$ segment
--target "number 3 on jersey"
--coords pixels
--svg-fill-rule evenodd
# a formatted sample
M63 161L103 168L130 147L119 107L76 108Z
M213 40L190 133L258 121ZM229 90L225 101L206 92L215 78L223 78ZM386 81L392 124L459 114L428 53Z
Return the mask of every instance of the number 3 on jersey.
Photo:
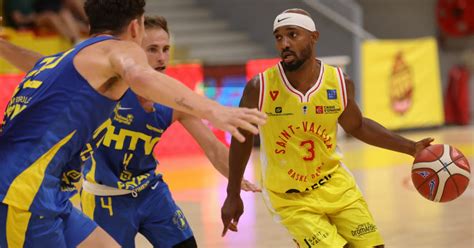
M303 148L306 149L307 153L306 156L303 157L303 160L307 161L311 161L314 160L315 156L314 143L312 140L305 140L307 141L302 141L300 144L301 147L305 147Z

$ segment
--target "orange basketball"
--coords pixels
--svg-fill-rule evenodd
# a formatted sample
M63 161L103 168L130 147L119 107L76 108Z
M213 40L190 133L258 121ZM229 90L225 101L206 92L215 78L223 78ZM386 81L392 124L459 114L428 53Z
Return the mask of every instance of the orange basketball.
M444 144L436 144L428 147L421 151L416 157L413 164L411 177L414 185L418 192L427 199L436 202L447 202L455 199L461 195L467 188L470 180L470 167L468 161L460 151L450 145Z

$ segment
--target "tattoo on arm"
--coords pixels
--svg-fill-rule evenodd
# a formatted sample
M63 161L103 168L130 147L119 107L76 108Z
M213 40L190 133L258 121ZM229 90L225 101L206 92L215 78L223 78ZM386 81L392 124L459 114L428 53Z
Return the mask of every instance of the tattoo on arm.
M175 101L177 104L185 108L190 111L193 111L194 109L194 108L186 103L184 98L176 98Z

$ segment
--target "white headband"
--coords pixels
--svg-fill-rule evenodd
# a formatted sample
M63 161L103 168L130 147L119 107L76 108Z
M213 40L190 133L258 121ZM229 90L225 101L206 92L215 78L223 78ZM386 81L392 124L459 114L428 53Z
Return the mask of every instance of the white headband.
M274 31L278 28L282 26L286 26L291 25L298 26L305 29L309 31L316 31L316 29L314 21L309 16L301 14L295 13L290 13L286 12L288 13L283 13L277 16L274 21L273 30Z

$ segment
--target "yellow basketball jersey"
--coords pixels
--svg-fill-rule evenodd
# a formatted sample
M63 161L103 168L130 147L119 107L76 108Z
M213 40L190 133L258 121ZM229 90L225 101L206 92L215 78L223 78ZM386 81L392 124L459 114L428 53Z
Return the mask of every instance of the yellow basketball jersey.
M259 108L268 115L267 123L260 127L261 155L263 184L266 189L281 193L302 192L318 188L327 182L331 180L331 175L338 167L342 157L337 148L337 128L338 118L345 108L347 101L344 78L341 69L330 66L321 62L321 70L319 78L314 85L305 95L295 89L289 82L280 63L260 74L260 87Z

